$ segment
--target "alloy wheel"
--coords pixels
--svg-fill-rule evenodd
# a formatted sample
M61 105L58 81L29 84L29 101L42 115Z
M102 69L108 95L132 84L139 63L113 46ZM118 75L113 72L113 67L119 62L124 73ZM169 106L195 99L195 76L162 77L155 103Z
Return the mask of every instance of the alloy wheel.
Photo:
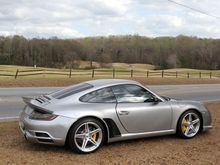
M185 136L190 138L191 137L195 136L198 132L200 128L200 118L196 113L190 112L188 113L187 113L183 116L181 124L181 130L182 132Z
M79 126L75 132L74 140L77 147L77 148L83 152L91 152L95 150L99 147L102 142L103 135L102 132L102 128L101 130L100 126L93 122L85 122Z

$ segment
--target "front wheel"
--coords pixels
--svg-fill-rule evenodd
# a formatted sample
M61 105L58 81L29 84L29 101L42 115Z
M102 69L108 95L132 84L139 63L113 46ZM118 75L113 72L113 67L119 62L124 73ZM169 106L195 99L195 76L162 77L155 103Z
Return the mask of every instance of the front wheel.
M95 151L103 144L105 136L105 131L103 126L98 120L91 118L87 118L79 121L70 129L69 138L69 144L72 150L73 149L75 152L80 153L90 153Z
M196 111L190 110L182 114L178 122L177 129L177 134L183 138L192 138L196 136L199 132L201 125L201 119L199 115Z

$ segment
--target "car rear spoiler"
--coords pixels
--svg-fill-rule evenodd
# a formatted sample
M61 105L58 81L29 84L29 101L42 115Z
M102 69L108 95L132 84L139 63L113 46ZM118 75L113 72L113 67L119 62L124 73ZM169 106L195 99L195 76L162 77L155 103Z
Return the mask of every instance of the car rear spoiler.
M34 109L43 113L51 113L52 115L53 112L44 108L40 106L35 103L35 99L34 99L30 97L22 97L23 101L29 106Z

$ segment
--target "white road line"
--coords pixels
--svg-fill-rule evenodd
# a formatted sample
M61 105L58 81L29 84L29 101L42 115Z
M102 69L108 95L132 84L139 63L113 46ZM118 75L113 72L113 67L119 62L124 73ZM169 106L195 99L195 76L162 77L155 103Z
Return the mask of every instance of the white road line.
M5 120L18 119L19 117L20 116L16 116L14 117L0 117L0 120Z
M207 103L216 102L220 101L220 99L214 99L212 100L205 100L202 102Z
M21 100L6 100L0 99L0 104L1 102L4 103L23 103L23 101Z

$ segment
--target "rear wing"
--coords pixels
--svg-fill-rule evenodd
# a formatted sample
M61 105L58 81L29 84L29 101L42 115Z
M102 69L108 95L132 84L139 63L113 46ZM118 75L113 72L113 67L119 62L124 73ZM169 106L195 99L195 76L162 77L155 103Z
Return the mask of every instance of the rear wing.
M43 113L51 113L52 115L53 112L44 108L38 104L37 103L35 99L30 97L22 97L23 101L30 107L37 111L39 111Z

